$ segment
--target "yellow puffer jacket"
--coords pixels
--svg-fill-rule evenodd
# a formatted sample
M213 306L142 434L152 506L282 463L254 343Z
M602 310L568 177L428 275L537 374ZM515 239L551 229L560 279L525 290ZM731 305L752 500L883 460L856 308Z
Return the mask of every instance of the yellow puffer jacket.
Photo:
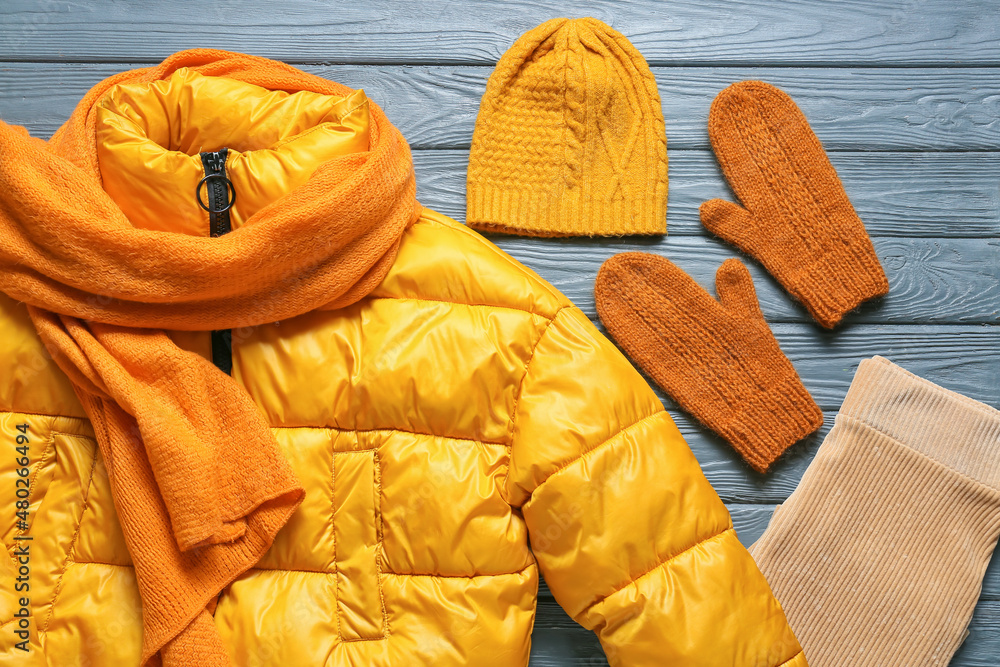
M261 561L222 592L214 615L218 629L237 666L525 665L528 659L539 571L569 615L598 633L613 665L805 666L805 660L769 588L733 531L731 519L655 394L630 364L563 295L472 230L427 209L403 238L398 258L384 283L357 305L232 332L232 372L269 420L278 442L306 489L306 499ZM48 358L22 305L0 294L0 526L7 552L0 568L0 665L137 665L141 631L141 604L104 465L88 422L67 380ZM98 115L99 156L104 186L136 225L207 236L210 220L191 195L203 172L197 152L209 144L229 146L226 168L238 195L232 226L305 180L316 165L336 154L367 149L368 103L362 91L341 99L307 93L289 94L183 71L157 84L121 85L107 96ZM15 646L19 598L30 595L30 651ZM178 344L212 358L211 333L171 333ZM27 524L18 526L17 503L20 494Z

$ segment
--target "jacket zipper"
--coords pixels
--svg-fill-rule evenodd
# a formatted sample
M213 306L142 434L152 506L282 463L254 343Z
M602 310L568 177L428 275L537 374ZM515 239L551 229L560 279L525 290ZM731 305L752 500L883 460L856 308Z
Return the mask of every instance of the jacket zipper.
M231 224L229 212L229 182L226 177L225 166L228 151L227 147L220 150L212 152L204 152L200 154L206 177L213 176L218 177L208 179L205 183L210 219L210 236L215 237L231 232Z
M235 199L235 189L226 176L225 166L228 149L224 147L218 151L200 152L206 179L203 184L207 198L211 237L221 236L231 231L230 208ZM232 372L232 334L230 329L211 331L212 362L221 370L230 376ZM232 200L230 200L230 188L232 188ZM200 191L195 195L200 197Z

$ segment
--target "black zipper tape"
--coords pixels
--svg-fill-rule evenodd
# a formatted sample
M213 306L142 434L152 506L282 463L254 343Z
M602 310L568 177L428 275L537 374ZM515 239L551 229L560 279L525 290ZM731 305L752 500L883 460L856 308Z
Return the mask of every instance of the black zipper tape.
M223 148L218 151L204 152L200 154L205 172L205 176L198 185L196 196L200 205L209 212L210 234L214 238L231 232L230 210L235 202L236 193L234 187L226 175L225 166L228 149ZM232 335L230 329L211 331L212 361L217 367L227 374L232 374ZM205 192L207 203L202 201L202 188Z

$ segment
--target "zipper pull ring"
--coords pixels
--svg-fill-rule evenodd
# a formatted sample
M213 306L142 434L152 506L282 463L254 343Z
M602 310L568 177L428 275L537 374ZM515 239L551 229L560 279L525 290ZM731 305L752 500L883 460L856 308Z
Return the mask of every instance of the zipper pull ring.
M196 200L202 209L213 215L221 214L232 208L236 201L236 193L234 185L224 172L225 154L228 149L223 149L219 151L202 153L203 163L206 167L206 174L199 182L196 187ZM203 187L207 187L212 180L221 181L220 185L224 184L226 197L225 207L217 208L212 206L213 202L210 196L208 205L203 202L201 193ZM216 201L222 197L215 197Z

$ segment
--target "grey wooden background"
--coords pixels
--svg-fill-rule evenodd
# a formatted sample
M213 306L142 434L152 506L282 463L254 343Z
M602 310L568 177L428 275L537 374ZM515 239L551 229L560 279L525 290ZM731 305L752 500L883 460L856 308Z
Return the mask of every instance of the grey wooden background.
M756 264L750 263L765 313L783 347L828 417L824 430L795 447L767 477L754 473L722 442L664 400L712 482L731 509L741 538L750 545L763 531L773 507L792 492L830 425L860 360L878 353L933 381L1000 408L1000 3L994 0L711 0L558 2L554 0L434 2L428 0L343 2L324 0L179 0L163 4L102 0L3 0L0 4L0 118L46 137L66 119L79 96L103 77L134 66L155 63L176 50L201 46L223 48L279 59L368 92L385 110L413 145L422 203L460 220L464 218L464 182L468 149L480 98L496 60L521 33L551 17L594 15L626 34L647 58L658 80L666 120L670 163L669 235L666 239L566 240L494 238L500 246L549 280L594 317L592 283L601 262L614 253L637 249L665 254L707 286L720 262L738 252L705 234L696 207L708 197L732 197L709 149L705 125L710 101L729 82L760 78L782 87L799 103L827 150L872 238L892 284L889 297L862 307L834 332L821 331ZM565 616L543 585L533 639L532 666L606 665L596 639ZM1000 567L994 559L966 640L952 667L1000 666Z

